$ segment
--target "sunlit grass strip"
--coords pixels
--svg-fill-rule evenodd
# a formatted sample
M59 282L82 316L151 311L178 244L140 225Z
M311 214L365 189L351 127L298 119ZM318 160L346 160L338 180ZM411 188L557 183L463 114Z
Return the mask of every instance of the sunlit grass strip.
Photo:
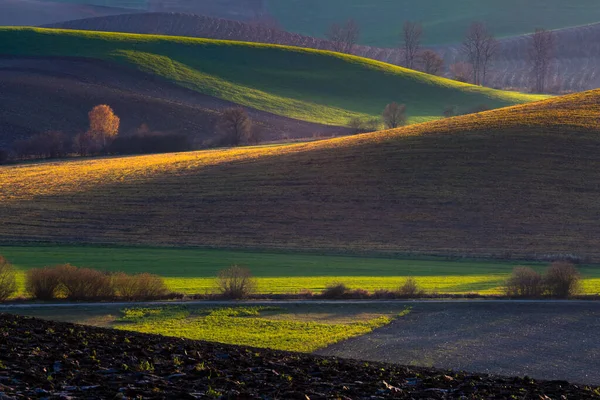
M380 289L395 290L410 276L383 277L379 276L367 276L361 277L351 276L325 277L265 277L257 278L257 294L297 294L307 290L317 294L324 290L326 286L336 283L343 283L352 289L363 289L373 292ZM504 284L509 277L509 273L503 274L456 276L420 276L415 278L420 287L429 294L466 294L475 293L485 295L502 295ZM177 278L169 277L164 279L170 291L189 295L200 294L212 294L217 293L215 278L201 278L187 277ZM593 295L600 294L600 278L587 278L583 277L580 294ZM24 289L25 279L25 273L19 272L18 277L19 291L17 296L27 296Z
M114 326L119 329L170 336L248 346L290 351L311 352L342 340L368 333L391 322L392 318L383 316L364 322L355 322L344 324L333 324L287 320L270 320L264 317L264 313L279 310L267 307L251 307L229 308L192 312L184 307L165 307L154 309L142 309L136 308L124 310L124 315Z

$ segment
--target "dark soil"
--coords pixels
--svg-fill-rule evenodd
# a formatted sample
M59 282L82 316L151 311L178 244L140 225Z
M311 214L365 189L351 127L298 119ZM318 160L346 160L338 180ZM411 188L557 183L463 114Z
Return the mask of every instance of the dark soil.
M455 369L505 375L526 375L539 379L563 379L584 384L600 385L600 343L597 339L597 334L600 329L600 302L514 303L479 303L415 304L408 315L370 334L333 345L317 352L322 355L358 358L366 360Z
M16 58L0 57L0 145L8 145L16 139L51 130L64 132L72 136L88 128L87 112L97 104L109 104L121 119L121 133L126 135L133 132L144 123L153 131L167 133L184 133L200 143L215 136L215 123L221 110L236 105L232 103L186 89L147 74L111 63L93 60L68 58ZM256 110L248 109L249 114L259 129L264 140L277 140L285 137L293 138L331 135L348 132L347 128L334 127L299 121Z
M58 323L8 315L0 315L0 398L59 398L112 399L145 398L193 399L199 398L248 399L379 399L387 398L420 399L509 399L545 399L549 398L590 399L600 398L600 392L559 381L547 382L523 378L505 378L348 360L217 344Z

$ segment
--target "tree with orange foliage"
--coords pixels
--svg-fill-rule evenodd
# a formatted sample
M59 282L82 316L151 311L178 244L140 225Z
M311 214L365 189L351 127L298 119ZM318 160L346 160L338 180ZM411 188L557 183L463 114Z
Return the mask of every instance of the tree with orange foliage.
M88 133L98 141L101 145L105 152L108 142L118 135L120 123L120 118L114 114L114 112L110 106L106 105L97 105L88 113L90 125Z

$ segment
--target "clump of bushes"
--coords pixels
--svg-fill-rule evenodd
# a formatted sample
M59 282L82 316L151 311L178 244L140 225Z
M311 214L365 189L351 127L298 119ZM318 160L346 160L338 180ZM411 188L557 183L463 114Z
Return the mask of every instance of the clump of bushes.
M575 265L569 262L559 261L551 264L544 275L541 274L528 267L516 267L505 285L505 292L508 296L523 297L539 297L545 295L560 298L569 298L577 293L581 279L581 276Z
M46 268L32 269L26 272L26 292L32 297L36 299L45 301L55 299L60 282L58 275L54 268L44 267Z
M516 267L513 271L511 277L506 281L505 291L508 296L523 297L538 297L542 295L544 291L544 284L542 275L531 268L527 267Z
M321 294L321 297L328 299L342 299L346 297L350 290L346 285L342 283L337 282L331 284L327 286Z
M249 297L256 290L256 281L252 276L251 271L247 268L236 265L232 266L219 272L217 280L217 287L222 297L236 300Z
M119 298L130 300L147 300L165 298L168 294L164 280L159 276L148 274L127 275L123 273L111 274L105 273L89 268L80 268L67 264L49 267L28 270L26 276L26 290L30 296L36 299L45 301L60 298L76 301L83 300L97 300Z
M111 276L113 287L117 296L128 300L145 300L161 298L165 297L168 293L168 290L164 281L164 279L156 275L145 273L130 275L123 273L116 273Z
M573 295L578 291L581 278L581 276L574 264L567 262L553 262L546 272L544 279L546 289L549 295L561 298L567 298Z
M2 256L0 256L0 301L5 301L16 293L17 289L16 278L16 272L13 266Z
M411 277L406 279L403 285L398 288L397 293L400 297L416 297L424 295L424 290L422 290L415 279Z

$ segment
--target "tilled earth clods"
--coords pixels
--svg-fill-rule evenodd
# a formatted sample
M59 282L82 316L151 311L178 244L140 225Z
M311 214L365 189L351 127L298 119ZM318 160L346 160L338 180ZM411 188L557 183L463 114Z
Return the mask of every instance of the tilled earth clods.
M0 399L42 398L53 399L202 399L206 398L241 399L387 399L600 399L600 390L572 385L559 381L544 382L525 378L503 378L377 363L373 363L225 345L52 322L9 315L0 315Z

